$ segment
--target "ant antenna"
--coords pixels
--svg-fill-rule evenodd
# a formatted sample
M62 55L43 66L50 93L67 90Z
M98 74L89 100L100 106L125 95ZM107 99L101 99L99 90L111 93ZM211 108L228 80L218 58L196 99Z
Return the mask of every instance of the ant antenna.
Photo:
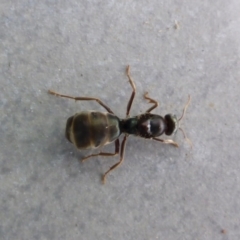
M190 94L188 97L188 101L185 106L184 108L181 116L178 120L179 124L180 122L184 117L187 109L190 103L191 99ZM192 144L192 143L189 138L187 138L186 134L182 128L180 127L179 126L179 130L181 130L184 136L184 137L191 147L191 149L193 145Z
M181 130L184 136L184 137L189 144L192 150L193 145L190 139L188 138L187 137L185 132L180 126L179 130Z
M183 118L188 107L190 103L191 99L190 94L188 97L188 101L183 110L182 116L178 119L178 122L180 122Z

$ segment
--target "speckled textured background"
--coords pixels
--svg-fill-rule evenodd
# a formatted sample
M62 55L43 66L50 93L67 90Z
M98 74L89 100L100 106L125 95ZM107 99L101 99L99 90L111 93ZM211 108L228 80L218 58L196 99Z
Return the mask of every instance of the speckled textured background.
M0 0L0 84L1 88L0 103L0 239L86 239L90 240L101 239L145 239L199 239L203 240L222 239L240 240L240 146L240 98L240 0L199 1L131 1L82 1L26 0L18 1ZM126 149L124 164L108 176L106 185L101 185L100 176L119 159L98 157L82 163L78 160L92 151L78 151L64 137L66 119L78 111L91 109L103 111L95 102L76 102L47 94L48 89L75 96L96 96L110 106L119 117L124 117L131 90L125 72L126 64L131 64L131 73L137 88L137 94L131 111L132 115L145 112L149 106L143 98L144 91L161 103L156 112L163 116L167 113L176 113L179 117L190 93L192 100L182 125L193 144L192 150L180 132L173 138L181 145L179 149L152 141L130 137ZM108 145L105 150L112 151L114 146Z

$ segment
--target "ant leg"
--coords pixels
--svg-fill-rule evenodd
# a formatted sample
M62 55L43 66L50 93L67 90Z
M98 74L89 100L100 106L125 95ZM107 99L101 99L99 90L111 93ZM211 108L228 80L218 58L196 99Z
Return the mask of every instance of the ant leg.
M86 97L74 97L66 95L60 94L51 90L48 90L48 93L59 97L67 98L72 99L76 101L95 101L97 102L108 111L108 112L113 114L113 111L107 106L99 99L98 98Z
M130 66L128 65L126 69L127 76L131 85L132 89L132 93L127 106L126 116L127 116L128 118L129 114L132 104L134 97L135 97L136 87L133 80L132 79L130 75Z
M105 172L102 178L103 185L104 183L105 185L106 180L106 176L113 170L115 169L123 162L124 158L124 154L125 150L126 142L128 136L126 135L125 135L121 145L120 159L119 162L118 162L111 167L110 168L107 172Z
M120 142L119 144L119 140L118 138L115 142L115 152L113 153L101 152L96 154L92 154L88 156L87 156L80 160L83 162L92 157L101 156L114 156L119 154L119 148Z
M176 147L180 147L179 146L177 143L170 139L166 139L166 140L158 138L151 138L154 140L159 141L166 144L170 144Z
M147 91L144 95L144 98L150 101L149 102L149 103L153 103L154 105L147 110L146 112L149 113L153 110L158 107L159 103L155 100L151 98L148 96L148 92Z

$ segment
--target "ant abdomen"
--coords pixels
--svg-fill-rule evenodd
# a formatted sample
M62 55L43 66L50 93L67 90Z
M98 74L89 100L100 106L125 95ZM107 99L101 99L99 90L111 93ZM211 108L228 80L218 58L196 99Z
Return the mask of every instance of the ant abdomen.
M119 118L113 114L101 112L93 111L83 111L76 114L68 119L67 121L65 134L67 139L72 143L79 149L86 149L97 148L108 144L112 142L118 138L121 133L119 126Z

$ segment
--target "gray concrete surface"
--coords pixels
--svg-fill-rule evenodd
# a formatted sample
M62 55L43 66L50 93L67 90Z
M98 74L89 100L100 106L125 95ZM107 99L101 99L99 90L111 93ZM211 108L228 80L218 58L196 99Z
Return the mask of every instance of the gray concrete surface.
M125 239L162 239L166 240L187 239L227 239L240 240L240 147L240 99L240 4L239 0L199 1L186 0L182 1L74 1L26 0L18 1L0 0L0 84L1 88L0 109L0 239ZM124 117L131 89L124 71L127 64L131 64L131 72L137 88L137 94L131 111L132 115L144 112L150 105L142 98L145 90L161 104L155 112L164 115L170 112L180 115L190 93L192 100L182 126L193 144L192 150L179 131L174 138L181 146L176 148L151 141L130 137L127 145L124 164L108 176L106 185L101 185L100 176L119 159L99 157L82 163L78 160L92 151L78 151L64 137L66 119L78 111L91 109L103 111L95 102L76 102L47 94L48 89L75 96L95 96L100 98L115 111L118 116ZM113 144L105 148L112 152Z

